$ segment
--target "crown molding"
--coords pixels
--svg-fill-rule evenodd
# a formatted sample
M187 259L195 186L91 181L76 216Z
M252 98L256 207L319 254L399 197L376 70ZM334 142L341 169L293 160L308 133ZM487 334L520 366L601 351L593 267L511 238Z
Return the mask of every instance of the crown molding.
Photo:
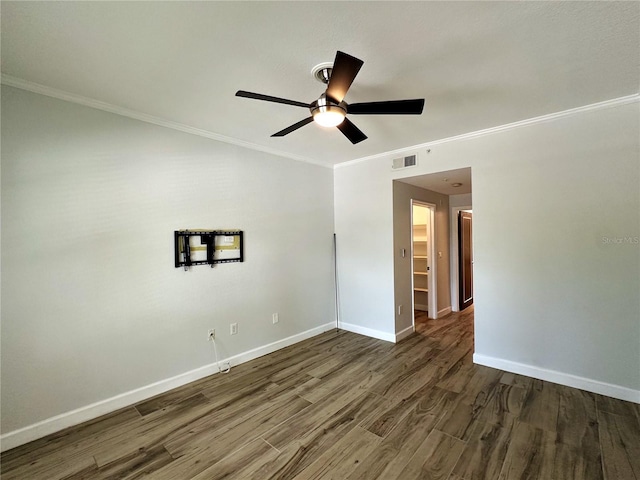
M490 135L497 133L522 127L545 122L561 118L569 117L587 112L594 111L635 103L640 101L640 94L634 94L584 106L544 115L503 125L458 135L424 143L352 160L334 165L334 169L348 166L366 161L408 153L446 143Z
M640 101L640 94L634 94L562 111L485 129L458 135L355 159L337 164L331 164L230 137L140 112L54 88L2 73L0 82L5 85L115 114L194 135L258 151L331 169L336 169L371 160L388 157L427 148L446 143L495 134L500 132L592 111L635 103Z
M179 131L190 134L250 149L332 169L334 165L268 147L237 139L187 125L122 107L105 102L78 95L44 85L8 75L2 73L0 82L5 85L77 104L100 110Z

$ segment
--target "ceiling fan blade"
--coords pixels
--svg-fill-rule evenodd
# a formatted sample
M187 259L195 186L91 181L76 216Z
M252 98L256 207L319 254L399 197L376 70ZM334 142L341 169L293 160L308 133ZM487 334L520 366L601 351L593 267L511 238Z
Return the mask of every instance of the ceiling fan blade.
M363 64L363 61L338 50L333 65L331 76L326 91L327 96L339 103L343 100L348 90Z
M348 105L348 114L383 114L406 115L420 115L423 111L425 100L423 99L412 99L410 100L382 101L378 102L373 102L357 103Z
M281 137L286 135L312 122L313 121L313 117L311 116L288 127L270 136L275 137Z
M271 96L256 93L240 90L234 94L239 97L249 98L259 100L267 101L277 103L309 108L309 104L292 100Z
M353 143L351 144L356 144L366 139L368 137L349 120L350 119L345 118L343 122L336 127Z

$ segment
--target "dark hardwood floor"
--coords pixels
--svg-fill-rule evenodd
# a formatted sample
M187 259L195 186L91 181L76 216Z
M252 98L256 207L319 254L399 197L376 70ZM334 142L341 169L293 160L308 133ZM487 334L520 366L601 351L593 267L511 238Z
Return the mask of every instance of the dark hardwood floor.
M552 480L604 479L609 480L640 480L640 406L606 397L473 364L473 308L435 321L419 317L416 334L396 345L347 332L329 332L232 369L229 375L214 375L139 404L3 453L1 458L2 480L111 479L266 479L409 480L413 479L484 480L529 479Z

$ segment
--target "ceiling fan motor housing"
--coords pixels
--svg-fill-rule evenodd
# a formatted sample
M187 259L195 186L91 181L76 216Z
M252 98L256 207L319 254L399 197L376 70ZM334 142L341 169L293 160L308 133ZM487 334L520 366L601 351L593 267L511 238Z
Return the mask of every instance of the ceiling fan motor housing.
M312 114L322 112L338 109L342 111L346 114L347 110L347 104L343 101L338 103L333 100L329 98L323 93L319 98L310 105L310 109Z

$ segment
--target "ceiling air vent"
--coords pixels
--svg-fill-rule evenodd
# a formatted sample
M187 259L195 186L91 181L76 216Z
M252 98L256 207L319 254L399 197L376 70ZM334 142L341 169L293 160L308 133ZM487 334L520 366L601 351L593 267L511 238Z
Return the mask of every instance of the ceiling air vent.
M406 157L393 159L392 164L392 168L395 169L405 168L417 165L417 159L416 155L411 155Z

